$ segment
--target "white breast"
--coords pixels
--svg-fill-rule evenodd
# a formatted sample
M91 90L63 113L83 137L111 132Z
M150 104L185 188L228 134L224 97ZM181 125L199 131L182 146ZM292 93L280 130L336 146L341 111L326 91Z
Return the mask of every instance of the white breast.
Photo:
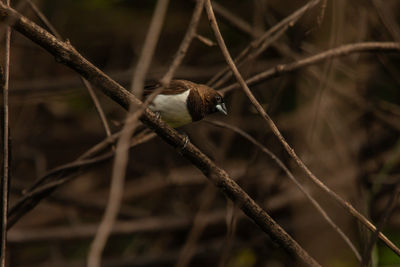
M160 112L161 118L171 126L175 128L192 122L192 119L188 111L187 107L187 103L186 101L190 91L189 90L177 95L159 95L154 99L152 103L149 107L153 112Z

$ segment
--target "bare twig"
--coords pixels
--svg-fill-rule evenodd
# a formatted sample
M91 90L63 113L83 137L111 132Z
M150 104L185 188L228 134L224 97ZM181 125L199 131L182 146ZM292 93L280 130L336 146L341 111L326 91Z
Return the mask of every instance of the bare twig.
M251 136L242 130L236 127L223 122L213 121L206 119L205 122L209 123L215 126L224 128L232 131L240 135L246 139L257 147L264 153L268 155L286 174L289 178L299 189L307 198L311 203L328 223L341 237L350 248L353 252L358 260L361 261L361 257L357 249L354 245L341 229L337 226L326 212L312 196L294 176L281 160L279 158L263 145L257 141Z
M250 100L257 110L269 124L271 126L276 127L272 130L279 133L279 132L275 125L258 102L253 95L245 82L241 76L235 64L232 59L221 34L217 23L210 0L206 0L205 4L205 8L207 12L210 23L210 25L213 30L218 43L224 56L227 63L231 69L235 77ZM312 257L305 253L303 253L304 251L293 239L289 239L286 241L291 243L290 247L292 254L296 255L303 263L312 266L320 266Z
M10 156L9 145L9 105L8 100L9 80L10 58L10 49L11 27L7 27L5 34L5 51L3 65L4 63L4 74L1 70L0 79L1 87L3 95L3 111L2 109L3 117L2 133L3 141L3 153L2 176L0 183L1 187L1 228L0 261L0 267L6 267L6 256L7 234L7 228L8 198L9 178L9 165L10 161L9 154ZM4 0L5 4L10 7L10 0Z
M200 20L203 9L204 4L204 0L198 0L196 5L190 22L184 38L182 41L174 59L168 70L161 80L162 86L167 86L173 77L176 70L182 62L193 39L196 35L197 27Z
M314 175L297 155L284 138L275 124L254 96L238 71L227 49L215 19L210 0L207 0L206 5L206 9L209 16L210 22L223 54L228 64L231 68L240 86L258 112L270 127L274 134L279 140L288 154L293 158L298 166L305 172L312 182L329 195L345 208L349 213L361 222L371 231L376 231L376 227L364 216L360 213L349 203L343 199L335 192L329 188ZM400 43L387 43L376 45L380 43L365 43L362 45L357 45L358 49L362 51L370 50L371 46L375 49L387 49L400 51ZM394 244L384 235L380 231L379 235L380 239L398 255L400 255L400 249ZM345 54L354 49L353 46L345 46L340 50L333 50L337 53L330 52L326 53L331 56L338 54ZM311 57L315 60L321 57L321 54ZM276 70L281 70L282 65L278 65ZM303 64L310 61L304 60ZM325 58L326 54L322 57Z
M7 228L11 228L20 218L28 212L44 198L47 196L57 188L70 181L77 176L78 172L82 172L83 168L87 168L95 164L97 164L109 159L116 153L113 151L96 156L106 148L114 144L114 143L120 135L120 131L94 146L73 162L68 163L55 168L49 171L35 182L29 189L24 192L23 197L16 202L9 210L9 217L7 225ZM152 132L151 134L139 135L132 139L131 146L132 147L147 141L156 135Z
M400 43L392 42L361 42L363 43L358 43L343 45L305 58L291 63L278 65L254 76L246 80L246 83L250 85L254 85L264 81L281 75L287 73L292 72L307 66L313 65L330 58L337 57L345 56L353 53L370 52L400 52ZM222 88L221 91L222 93L226 93L234 89L240 88L240 84L236 83L229 86Z
M9 232L10 236L10 243L19 244L27 242L38 242L60 240L65 241L86 238L92 238L95 234L98 226L94 224L81 224L83 225L67 226L63 226L39 228L34 231L31 229L14 229ZM192 219L187 217L171 216L152 216L150 217L142 218L126 221L120 221L116 222L112 230L112 234L116 235L138 233L147 233L165 231L171 231L180 230L187 227L192 223ZM225 213L222 209L204 214L200 219L203 223L210 224L219 224L224 221Z
M109 137L111 136L111 132L110 127L108 123L103 109L90 83L85 79L81 76L79 77L87 89L95 106L100 118L107 136Z
M250 52L254 49L258 49L258 55L262 53L269 45L263 45L268 39L274 34L279 31L285 32L288 27L293 25L310 9L317 5L321 0L312 0L306 4L302 7L291 14L272 27L263 34L253 41L236 57L234 62L238 63L249 55ZM215 86L215 82L222 76L229 73L230 69L228 65L227 67L223 69L211 78L207 84ZM261 45L265 46L262 48L260 48ZM232 14L230 17L236 16ZM250 32L247 33L250 34Z
M80 77L81 81L87 89L91 98L93 101L102 123L105 130L107 137L111 136L111 131L105 115L102 107L93 89L88 81L86 80L81 76ZM63 40L62 36L61 36L55 28L46 17L40 10L36 5L35 3L30 0L26 0L29 5L34 12L38 17L54 35L54 36L60 40Z
M321 5L321 9L320 13L317 18L317 23L319 27L322 23L325 15L325 13L327 6L327 0L323 0Z
M200 34L196 34L195 36L199 41L208 46L211 47L216 45L213 41L208 38L201 35Z
M151 63L151 61L158 39L163 23L163 15L158 19L153 19L150 26L149 31L146 37L139 60L134 72L132 79L130 91L141 100L142 95L142 91L144 87L144 83L147 72ZM155 12L156 15L164 9L165 13L168 6L169 1L166 0L165 3L160 3L164 1L158 1ZM150 35L150 30L154 31L154 33Z
M216 195L214 187L208 184L200 194L202 197L202 201L200 205L199 209L194 217L193 223L188 235L187 235L185 243L180 252L179 257L175 265L177 267L184 267L188 266L193 255L195 251L195 246L203 231L209 222L203 220L207 211L210 207L214 201Z
M379 16L379 17L388 31L395 41L399 42L400 40L400 28L395 18L392 13L387 6L383 4L382 0L372 0L372 2Z
M62 40L62 36L60 35L56 29L50 22L46 17L40 10L35 3L30 0L25 0L26 2L36 15L43 23L49 30L50 32L54 34L54 36L60 40Z
M215 2L214 1L213 6L213 7L216 13L230 24L241 31L253 37L255 37L254 32L251 25L247 22L241 18L235 15L227 9L221 5Z
M97 88L101 90L112 99L126 109L131 105L144 106L139 100L84 58L72 47L67 43L59 41L46 31L28 19L22 16L13 9L8 7L0 2L0 20L12 26L15 30L19 32L36 43L56 57L59 62L63 63L79 73L83 76ZM290 254L298 258L309 258L309 256L258 204L235 182L230 177L224 170L220 168L191 143L187 143L186 147L180 150L182 155L201 170L206 177L207 177L239 207L266 233L273 237L275 241L282 245ZM181 147L185 144L186 138L175 131L148 109L146 109L140 119L145 124L158 134L166 142L174 147Z
M285 25L275 33L272 33L270 37L263 42L257 49L249 54L240 61L240 62L236 63L238 68L245 64L255 59L264 51L281 37L282 37L289 27L289 25ZM226 72L224 75L219 78L213 86L217 88L224 84L227 81L231 78L232 74L231 72Z
M145 105L132 115L133 111L133 107L131 107L121 134L116 147L116 154L113 166L111 185L108 202L104 215L89 251L88 262L88 267L99 267L101 262L101 256L116 219L122 199L125 180L126 168L128 162L129 152L129 143L132 135L136 127L137 121L144 110ZM151 62L164 20L165 15L168 7L169 1L165 0L158 0L144 45L143 49L134 73L131 91L135 93L140 98L143 90L145 77Z
M377 242L378 236L382 228L384 227L393 211L396 206L398 198L400 193L399 188L399 186L396 186L389 199L382 215L382 217L379 222L376 229L371 236L370 240L367 245L366 249L364 252L362 260L360 266L365 267L363 266L368 267L371 259L371 255L376 242Z

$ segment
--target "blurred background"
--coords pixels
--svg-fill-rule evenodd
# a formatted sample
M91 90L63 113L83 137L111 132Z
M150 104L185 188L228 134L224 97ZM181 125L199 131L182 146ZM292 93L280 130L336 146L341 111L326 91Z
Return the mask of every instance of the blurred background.
M314 174L377 225L382 224L383 232L395 243L400 244L400 211L397 205L400 162L400 66L400 57L397 53L369 52L336 58L267 80L251 88L288 141ZM103 260L104 266L295 266L295 262L220 192L215 189L201 173L174 150L157 137L131 149L123 202L116 225L105 249ZM51 169L74 160L106 136L90 95L75 72L59 63L47 52L18 33L12 32L10 95L10 123L12 146L10 206L14 205L24 190ZM232 131L215 127L205 122L196 122L179 130L189 136L191 141L228 172L249 195L258 203L315 258L324 266L359 266L358 260L346 244L274 162L258 148ZM80 170L72 181L58 189L22 218L9 232L8 254L9 266L84 266L89 248L107 202L112 166L112 159ZM128 89L144 41L156 1L112 0L35 0L37 6L64 38L69 40L82 55ZM369 41L400 41L400 2L395 0L327 0L312 8L257 57L242 65L239 71L247 78L282 63L289 63L344 44ZM304 174L288 156L263 120L240 90L234 90L225 95L229 116L217 115L209 117L240 127L276 154L313 195L352 241L363 256L371 237L359 223L326 195L310 183ZM218 0L216 14L223 36L232 55L237 56L252 40L307 3L303 0ZM174 0L170 3L158 46L147 80L159 80L168 68L187 29L195 5L194 1ZM210 46L198 39L194 39L184 60L174 77L205 83L226 65L218 46ZM113 133L120 129L126 113L122 108L96 90ZM400 266L400 259L379 240L373 251L374 266ZM214 42L214 36L204 11L198 29L198 34ZM243 22L246 27L241 29L221 13L223 9ZM19 11L43 26L28 4ZM217 88L222 88L235 82L231 79ZM381 223L386 212L386 221Z

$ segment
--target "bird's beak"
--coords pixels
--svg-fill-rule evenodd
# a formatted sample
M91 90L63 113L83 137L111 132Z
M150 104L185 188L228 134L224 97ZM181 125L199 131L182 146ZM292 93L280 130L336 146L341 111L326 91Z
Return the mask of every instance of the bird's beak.
M217 104L216 107L217 110L226 115L227 115L227 111L226 107L224 103L220 103L222 104Z

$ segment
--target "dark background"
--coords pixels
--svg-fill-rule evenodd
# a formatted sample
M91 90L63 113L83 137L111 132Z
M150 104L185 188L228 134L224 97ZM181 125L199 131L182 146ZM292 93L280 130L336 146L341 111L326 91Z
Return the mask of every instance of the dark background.
M313 172L325 183L377 224L399 182L400 79L399 57L396 53L372 52L331 59L264 82L251 88L291 145ZM222 193L216 191L199 171L161 140L156 138L131 150L123 202L118 222L138 223L138 230L124 232L117 227L107 245L103 258L105 266L175 266L196 216L209 220L201 231L189 266L254 266L292 266L296 263L239 210L234 208L234 224L225 224L232 206ZM74 160L89 148L105 138L105 133L88 92L82 85L77 74L55 60L51 55L21 35L12 32L10 95L10 125L12 141L11 180L11 206L20 196L22 191L48 170ZM243 138L227 130L216 128L202 121L183 127L192 142L221 166L313 256L324 266L355 266L359 264L349 248L270 158ZM20 220L9 232L8 256L9 266L84 266L90 244L107 202L112 166L111 160L82 171L74 180L58 190ZM81 54L128 89L150 22L156 1L102 0L43 0L34 2L64 38L68 39ZM245 78L281 63L288 63L344 44L369 41L392 41L399 37L400 1L328 0L324 15L320 4L311 10L260 56L239 69ZM212 119L221 120L240 127L274 152L309 189L333 219L344 231L362 253L369 239L367 232L335 202L308 182L303 173L287 155L268 127L241 91L237 90L225 96L229 116L213 115ZM148 76L148 80L158 80L165 73L186 31L194 5L193 1L171 0L158 46ZM216 1L254 28L254 36L269 28L302 6L306 1L279 0L227 1ZM195 39L175 77L205 83L226 64L217 45L210 47ZM221 30L232 56L236 55L254 38L229 24L216 14ZM114 133L127 114L120 106L96 91ZM382 231L396 243L400 242L400 210L395 207ZM380 266L395 266L400 264L399 258L378 241L374 256ZM198 30L199 34L214 41L214 36L204 12ZM41 23L28 6L19 11L36 22ZM381 17L392 19L388 25Z

